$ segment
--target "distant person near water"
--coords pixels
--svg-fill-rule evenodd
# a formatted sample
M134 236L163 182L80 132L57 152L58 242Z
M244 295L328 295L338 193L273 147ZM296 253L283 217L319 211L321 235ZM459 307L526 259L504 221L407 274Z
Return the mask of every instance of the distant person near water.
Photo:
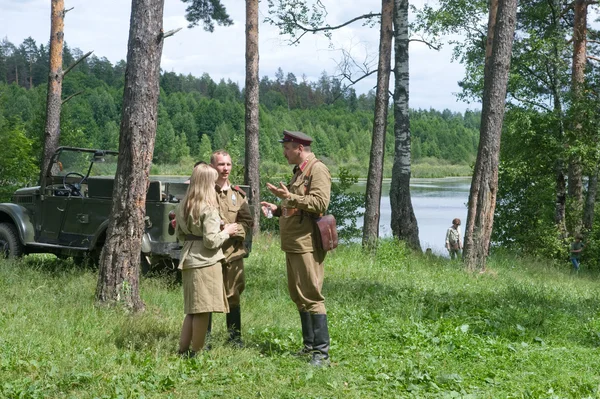
M461 222L459 218L452 219L452 225L447 231L445 240L445 244L446 248L449 252L451 259L455 259L456 256L460 257L462 248L461 233L460 226Z
M582 241L582 235L577 235L574 242L571 243L570 254L570 259L572 263L574 272L578 272L580 267L580 260L581 254L585 245Z

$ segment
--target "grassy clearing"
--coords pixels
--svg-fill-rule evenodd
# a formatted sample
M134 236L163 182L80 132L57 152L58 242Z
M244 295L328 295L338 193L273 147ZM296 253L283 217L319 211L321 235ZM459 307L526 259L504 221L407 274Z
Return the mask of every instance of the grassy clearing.
M446 259L413 255L391 241L383 243L376 257L362 252L358 246L340 247L326 259L325 293L329 313L333 366L319 371L289 354L300 346L300 319L287 295L283 257L277 241L265 235L255 241L254 251L247 261L247 289L243 296L243 335L247 348L238 351L225 345L224 315L216 315L214 349L193 360L181 360L175 354L182 315L181 288L168 276L143 279L142 294L148 310L134 317L119 310L94 307L95 272L49 257L28 257L18 262L0 262L0 396L10 398L217 398L326 398L417 397L529 398L599 397L600 335L599 299L596 274L570 275L568 263L560 266L503 257L490 259L490 273L473 275Z

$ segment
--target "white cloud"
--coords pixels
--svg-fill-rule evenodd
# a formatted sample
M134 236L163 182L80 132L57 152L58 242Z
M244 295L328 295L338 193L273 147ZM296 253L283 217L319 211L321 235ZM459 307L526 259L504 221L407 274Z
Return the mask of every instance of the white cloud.
M234 22L234 26L228 27L215 26L215 33L207 33L200 26L189 30L184 16L186 5L177 0L166 0L165 5L164 30L183 28L180 32L166 40L163 50L162 69L197 76L207 73L215 80L230 79L243 87L245 70L245 52L244 31L245 9L241 0L223 0ZM334 33L332 44L321 35L306 35L298 46L289 46L285 37L279 36L277 29L262 22L267 12L266 2L259 3L261 8L259 32L260 76L273 76L279 67L286 73L294 73L299 80L304 73L310 81L316 81L324 70L331 76L335 73L336 63L341 57L339 48L352 48L354 56L362 60L367 53L376 56L378 49L379 26L371 28L363 26L360 22L346 27ZM126 57L131 2L127 0L65 0L65 7L74 9L67 13L65 21L65 40L71 48L77 47L84 51L94 50L96 56L105 57L114 63ZM438 52L427 49L424 45L410 44L411 92L410 107L461 110L468 108L467 104L457 102L453 93L460 91L457 82L463 77L464 69L457 63L450 63L451 54L448 48ZM0 37L7 37L14 44L19 45L26 37L31 36L39 43L48 43L50 28L50 2L46 0L0 0ZM328 22L332 25L340 24L348 19L371 11L379 12L381 2L373 0L352 1L342 0L322 0L328 7ZM364 93L375 86L375 75L357 85L357 92ZM422 5L425 0L414 0L416 5Z

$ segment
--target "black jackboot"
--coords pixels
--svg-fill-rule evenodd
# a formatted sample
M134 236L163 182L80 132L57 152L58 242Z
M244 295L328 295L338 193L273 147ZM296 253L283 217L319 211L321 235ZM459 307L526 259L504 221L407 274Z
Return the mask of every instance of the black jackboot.
M313 344L312 357L310 364L317 367L321 367L328 366L330 362L328 353L329 351L330 339L328 331L327 316L326 314L311 314L314 337Z
M242 347L243 343L241 337L241 319L240 306L230 307L230 312L226 316L227 329L229 334L228 341L231 344L235 346Z
M313 347L314 334L313 329L311 314L305 311L299 311L300 316L302 328L303 346L295 355L300 356L311 354Z

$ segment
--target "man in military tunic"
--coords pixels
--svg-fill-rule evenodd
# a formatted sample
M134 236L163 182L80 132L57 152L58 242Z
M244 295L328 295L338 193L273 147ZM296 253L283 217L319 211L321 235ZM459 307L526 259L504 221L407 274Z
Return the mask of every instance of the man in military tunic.
M282 141L283 153L289 164L295 165L293 178L287 186L281 181L278 186L267 183L267 188L282 201L279 206L266 202L261 202L264 215L270 211L279 218L281 247L286 254L288 288L291 299L295 302L300 314L304 347L299 354L312 354L310 363L315 366L325 366L329 364L329 337L326 312L322 290L324 274L323 262L326 254L317 244L318 237L315 218L326 212L330 201L331 177L328 168L314 156L310 148L313 138L301 132L284 131Z
M223 265L223 279L230 311L225 318L229 335L229 342L238 346L242 346L241 330L240 296L245 287L244 266L243 258L248 254L244 244L245 236L251 233L253 221L245 192L237 186L232 186L229 180L232 164L230 155L223 150L218 150L211 155L210 164L218 173L216 184L216 189L219 206L219 211L223 224L238 223L239 228L236 234L232 236L223 244L222 248L225 258Z

